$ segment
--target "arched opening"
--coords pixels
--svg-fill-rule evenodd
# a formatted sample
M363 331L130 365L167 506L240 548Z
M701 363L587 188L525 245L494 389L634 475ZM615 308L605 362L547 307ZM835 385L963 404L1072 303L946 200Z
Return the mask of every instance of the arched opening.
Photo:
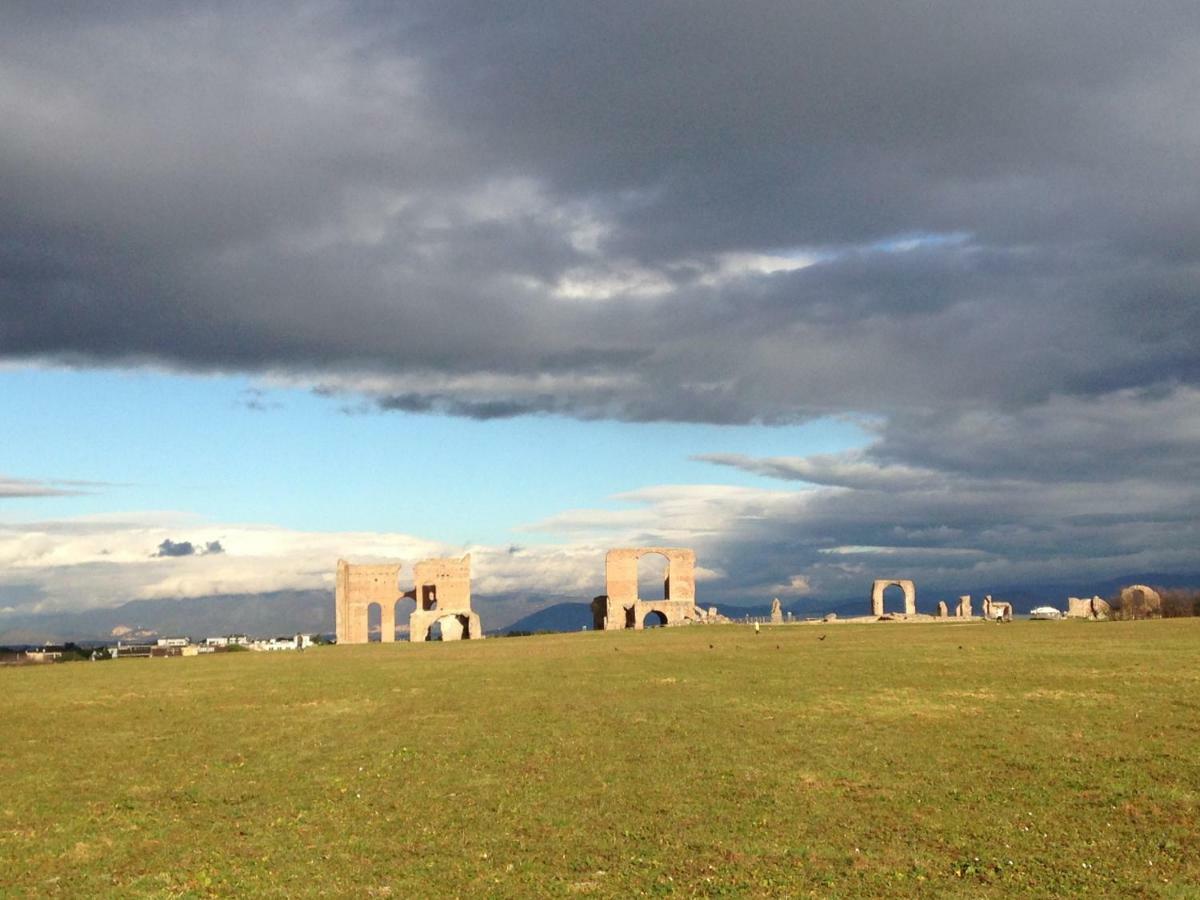
M449 615L438 619L429 627L426 637L426 641L446 641L467 640L473 637L470 631L470 619L464 615Z
M893 584L884 588L882 593L884 614L902 614L906 612L905 591L900 585Z
M457 639L468 640L476 636L471 634L470 619L464 615L455 615L452 622L458 631ZM443 634L443 639L446 640L446 631L444 627Z
M638 581L638 599L647 600L670 599L669 579L669 560L665 555L658 553L649 553L641 556L637 559Z
M437 611L438 605L437 588L436 584L428 584L420 586L421 608L424 611Z
M416 610L416 602L411 598L401 597L395 604L394 608L395 636L395 641L404 641L409 639L409 623L411 615Z
M367 634L368 642L380 642L382 639L382 606L378 603L370 603L367 607Z
M643 622L643 628L653 628L666 626L668 622L666 615L660 611L652 610L645 615Z

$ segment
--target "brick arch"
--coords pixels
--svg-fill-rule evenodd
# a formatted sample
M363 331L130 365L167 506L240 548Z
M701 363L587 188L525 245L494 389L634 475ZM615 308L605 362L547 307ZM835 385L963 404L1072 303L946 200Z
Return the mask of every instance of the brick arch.
M1135 584L1123 588L1120 593L1121 603L1121 612L1124 617L1137 618L1145 618L1161 616L1162 611L1162 600L1158 592L1149 586L1141 584Z
M396 613L402 599L412 598L415 607L409 617L409 641L419 642L424 640L434 622L446 616L461 620L451 630L469 639L483 638L479 617L471 608L471 558L469 554L460 558L428 559L417 562L412 566L414 583L412 590L404 591L399 586L400 564L370 565L353 565L343 560L338 561L335 600L335 616L338 644L366 643L368 639L368 608L373 605L381 607L380 638L384 643L396 640Z
M399 576L402 566L398 564L374 565L352 565L344 560L338 560L335 605L335 625L338 644L366 643L368 639L368 607L374 603L381 607L380 638L382 642L393 642L395 638L395 607L403 592L399 586Z
M696 619L695 590L695 552L689 548L661 547L637 547L610 549L606 556L606 576L607 594L597 597L592 603L594 626L597 630L642 629L645 616L653 610L666 618L668 625ZM638 583L638 562L643 556L657 553L667 559L664 598L640 598Z
M889 587L895 586L900 588L904 595L905 615L916 615L916 590L913 580L876 580L873 582L871 599L873 616L880 617L884 615L884 591Z

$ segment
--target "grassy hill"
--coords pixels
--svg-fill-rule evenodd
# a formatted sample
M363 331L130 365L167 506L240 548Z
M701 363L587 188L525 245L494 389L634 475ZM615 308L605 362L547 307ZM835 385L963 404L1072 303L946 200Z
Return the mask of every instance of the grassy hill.
M249 654L2 669L6 751L0 755L0 870L14 894L492 896L688 894L888 896L1057 894L1193 896L1200 888L1200 754L1200 619L1151 622L785 626L764 629L730 626L571 634L462 643L317 648L300 654Z

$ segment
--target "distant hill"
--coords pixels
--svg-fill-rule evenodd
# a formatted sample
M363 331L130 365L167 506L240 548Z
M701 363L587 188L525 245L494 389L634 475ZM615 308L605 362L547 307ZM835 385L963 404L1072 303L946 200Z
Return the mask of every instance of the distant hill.
M181 599L136 600L111 608L65 613L29 614L0 614L0 645L18 645L48 642L110 640L118 636L114 629L129 637L175 635L197 637L240 632L262 637L300 632L332 633L334 629L334 605L331 591L308 590L211 596ZM970 593L978 606L985 593L1013 604L1015 613L1022 614L1043 603L1065 609L1067 596L1113 596L1124 586L1140 583L1160 587L1200 588L1200 574L1137 573L1116 578L1045 584L941 590L917 586L918 611L935 613L937 600L955 601L960 593ZM577 631L592 625L589 602L560 602L548 606L496 630L502 633L517 631ZM815 618L830 612L843 616L869 614L869 582L859 596L828 599L805 597L783 606L797 618ZM769 616L770 600L742 605L702 599L703 606L716 605L721 613L733 619ZM486 609L489 601L501 599L479 596L477 608ZM889 610L897 603L889 596Z
M525 616L505 627L498 630L502 633L551 631L558 632L580 631L585 627L590 628L592 624L590 603L576 602L564 602L555 604Z
M592 617L589 603L558 603L528 615L498 630L500 633L549 631L560 632L578 631L592 626ZM719 613L736 620L746 617L765 617L770 615L771 606L769 602L761 605L739 606L727 604L717 604ZM819 604L819 612L793 608L793 614L798 617L815 616L828 611L838 611L839 605ZM861 614L862 601L845 601L842 605L848 607L852 605ZM783 608L786 614L790 607L785 605Z
M1122 587L1134 584L1145 584L1163 588L1200 586L1200 574L1142 573L1093 581L1081 580L1068 584L1048 584L949 590L924 589L917 583L918 611L935 614L938 600L945 600L951 607L961 594L970 593L974 601L976 614L980 613L982 598L989 593L996 599L1013 603L1015 614L1026 614L1035 607L1046 604L1065 609L1067 596L1099 596L1107 598L1116 595ZM565 602L552 605L524 617L497 631L501 632L576 631L591 626L590 604ZM868 583L861 596L832 599L804 598L782 605L785 616L789 611L797 619L817 618L831 612L843 617L867 615L870 611L870 587ZM736 621L746 617L768 617L772 606L768 601L760 604L737 605L717 602L718 612ZM898 602L889 594L889 610Z

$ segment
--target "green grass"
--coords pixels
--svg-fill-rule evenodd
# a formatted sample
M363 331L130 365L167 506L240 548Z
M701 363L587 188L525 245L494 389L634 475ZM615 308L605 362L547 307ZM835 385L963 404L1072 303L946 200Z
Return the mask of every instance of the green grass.
M1151 622L786 626L762 630L725 626L521 638L459 644L321 648L298 654L238 654L0 669L0 895L493 895L893 896L1050 894L1200 896L1200 619Z

